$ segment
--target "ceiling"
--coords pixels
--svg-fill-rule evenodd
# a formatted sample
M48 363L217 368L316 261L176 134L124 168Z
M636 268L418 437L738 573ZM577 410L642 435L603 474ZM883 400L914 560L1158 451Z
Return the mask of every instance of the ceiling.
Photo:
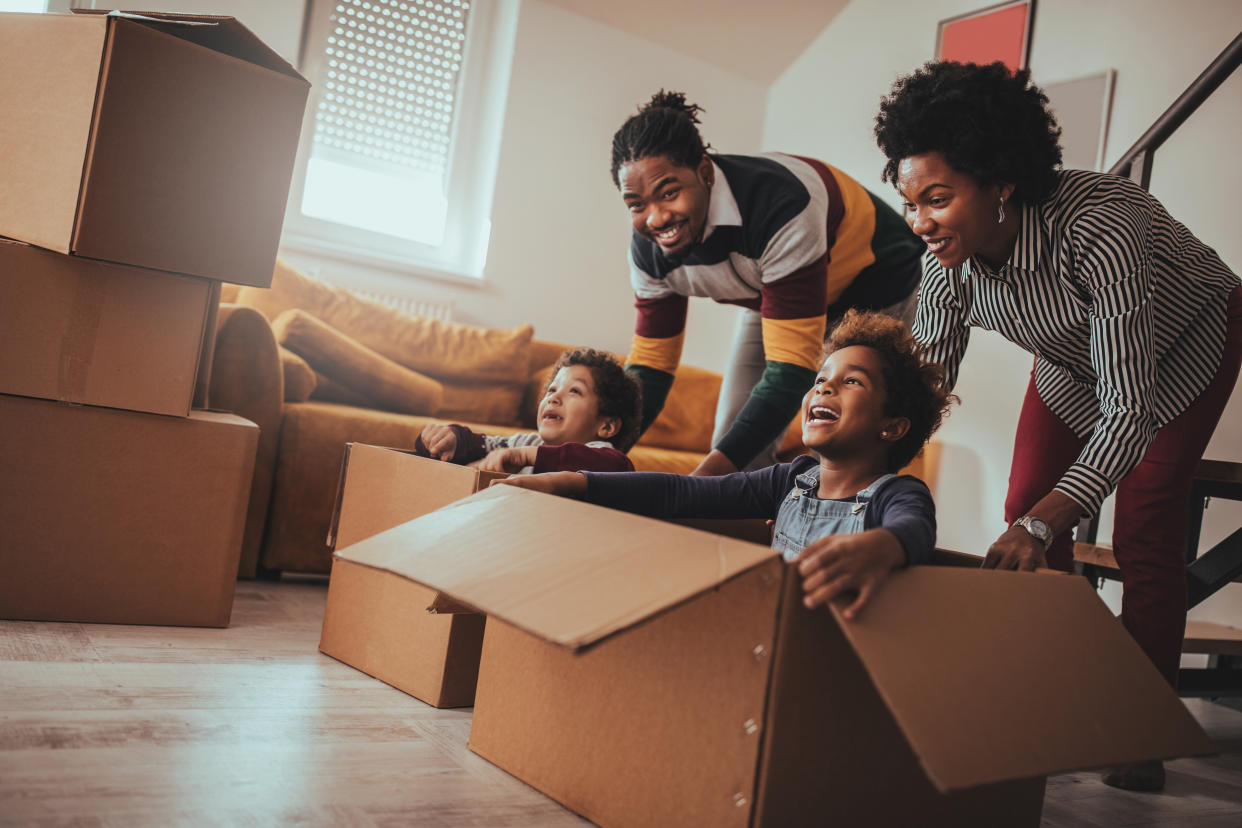
M847 4L850 0L624 0L544 0L549 3L712 64L765 86L770 85L789 67Z

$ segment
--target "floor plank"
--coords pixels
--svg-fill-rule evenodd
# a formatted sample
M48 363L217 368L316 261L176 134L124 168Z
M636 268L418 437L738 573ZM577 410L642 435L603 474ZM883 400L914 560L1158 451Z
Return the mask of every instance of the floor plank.
M500 826L551 828L589 824L467 750L471 710L437 710L316 651L327 581L315 577L277 582L245 582L238 586L232 626L224 630L0 621L0 825L45 826L406 826ZM1242 825L1242 713L1201 700L1188 700L1188 706L1221 748L1218 756L1168 762L1168 789L1161 795L1127 793L1103 786L1096 772L1066 773L1049 779L1043 823L1046 828L1110 828L1114 826L1191 826L1207 828Z

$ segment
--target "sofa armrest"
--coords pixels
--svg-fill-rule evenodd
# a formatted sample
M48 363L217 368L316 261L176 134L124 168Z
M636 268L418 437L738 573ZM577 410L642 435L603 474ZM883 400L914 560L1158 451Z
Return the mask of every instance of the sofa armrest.
M252 308L225 303L220 306L217 320L215 349L207 400L213 408L230 411L255 423L261 428L239 567L239 576L255 577L273 479L284 396L283 371L272 329L264 316Z

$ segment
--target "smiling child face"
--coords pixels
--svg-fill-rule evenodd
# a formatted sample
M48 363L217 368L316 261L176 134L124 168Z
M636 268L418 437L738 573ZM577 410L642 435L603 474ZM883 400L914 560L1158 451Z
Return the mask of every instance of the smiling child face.
M617 433L616 418L602 417L599 412L599 402L592 371L585 365L566 365L560 369L549 384L537 409L537 429L540 436L546 443L557 445L570 442L581 443L608 439Z
M802 442L826 459L835 460L877 451L882 455L888 448L884 434L896 418L885 416L886 392L883 376L883 362L879 353L871 347L852 345L837 350L828 356L812 388L804 397L802 409Z
M622 196L630 213L635 232L657 244L667 257L682 258L693 246L702 240L706 224L710 192L714 177L714 169L708 156L704 155L697 167L679 166L666 156L658 155L627 162L618 169L618 177Z

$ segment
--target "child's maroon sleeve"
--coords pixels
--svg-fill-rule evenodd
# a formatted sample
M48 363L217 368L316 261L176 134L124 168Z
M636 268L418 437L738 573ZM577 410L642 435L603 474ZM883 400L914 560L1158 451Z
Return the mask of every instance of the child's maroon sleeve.
M567 443L559 445L542 445L538 447L533 472L538 473L558 471L576 471L625 472L634 471L633 465L627 455L613 448L593 448L580 443Z
M457 438L456 448L451 462L458 464L466 464L482 458L487 454L484 435L475 433L466 427L458 424L449 425Z
M484 436L473 432L464 426L450 423L449 427L453 432L457 439L455 450L449 461L456 464L465 464L481 458L486 455ZM416 440L414 448L416 454L428 458L430 454L420 432Z

